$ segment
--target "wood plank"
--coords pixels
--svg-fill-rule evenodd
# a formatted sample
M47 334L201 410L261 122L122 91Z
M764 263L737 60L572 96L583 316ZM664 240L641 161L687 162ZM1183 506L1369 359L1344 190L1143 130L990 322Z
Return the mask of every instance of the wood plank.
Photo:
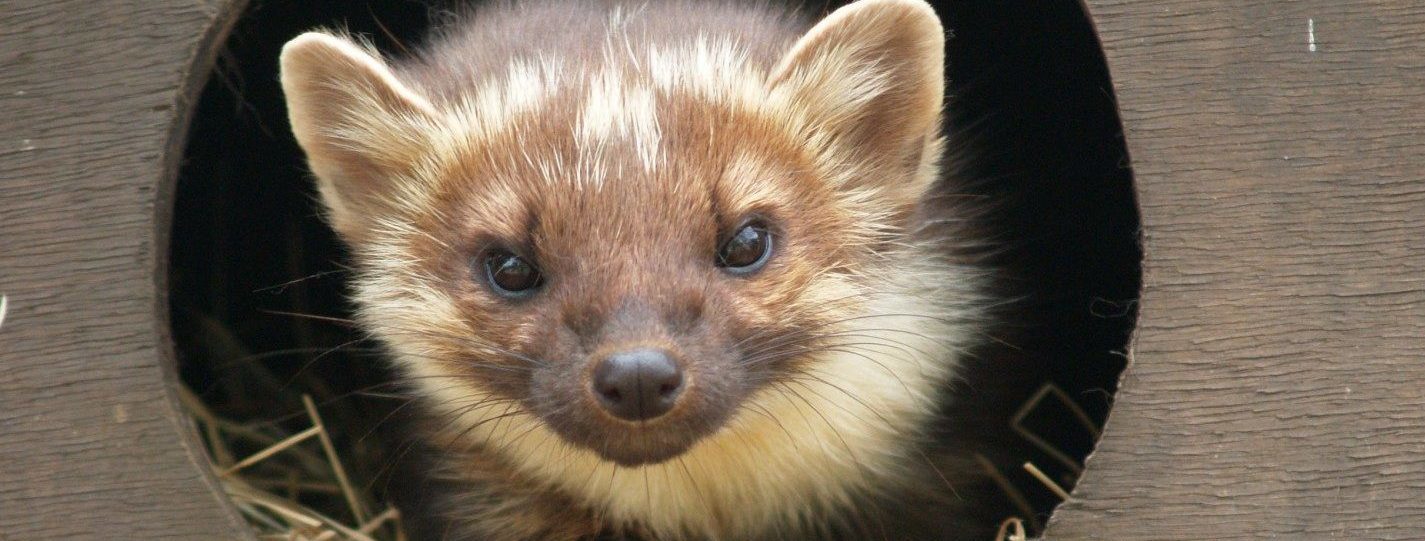
M1046 539L1419 539L1425 525L1425 262L1425 4L1393 1L1088 0L1112 69L1140 194L1146 240L1145 285L1132 362L1103 438L1070 502L1053 517Z
M168 357L162 264L166 250L166 215L189 106L211 66L214 40L221 38L242 2L142 0L0 1L0 189L0 294L8 295L8 312L0 338L0 539L205 539L252 538L236 515L219 500L219 490L172 394L176 376Z

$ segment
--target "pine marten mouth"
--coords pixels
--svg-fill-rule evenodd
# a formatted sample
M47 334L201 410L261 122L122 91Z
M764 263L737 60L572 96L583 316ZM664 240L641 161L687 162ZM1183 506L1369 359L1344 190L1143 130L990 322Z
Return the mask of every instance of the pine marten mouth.
M603 459L624 467L633 467L657 464L673 460L682 455L704 438L716 432L719 425L705 428L690 425L703 423L681 423L677 426L667 426L660 424L641 424L609 430L601 430L594 427L566 428L562 430L556 424L549 425L568 442L591 451Z
M692 447L696 440L692 440L680 445L649 445L638 448L615 448L611 447L595 450L604 459L624 467L634 467L658 464L672 460L684 453Z
M623 403L611 404L612 399L603 395L612 393L622 400L636 398L638 392L627 389L614 393L596 383L589 384L576 402L579 407L570 407L570 400L551 400L536 383L533 408L545 424L568 443L591 451L602 459L624 467L648 466L677 459L704 439L716 433L739 406L744 394L736 376L723 376L721 381L712 381L714 376L699 374L691 378L696 380L676 389L676 396L666 411L650 413L647 409L640 412L636 407L623 411L615 409ZM668 387L667 383L647 386L655 393Z

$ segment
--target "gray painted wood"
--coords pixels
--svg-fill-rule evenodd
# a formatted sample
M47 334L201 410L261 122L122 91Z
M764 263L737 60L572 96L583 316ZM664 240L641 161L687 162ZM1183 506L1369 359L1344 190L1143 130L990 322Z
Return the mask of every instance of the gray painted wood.
M226 11L201 1L93 0L37 1L0 0L0 292L8 296L8 314L0 332L0 540L103 539L218 539L248 536L233 510L223 506L202 454L173 397L161 279L167 209L187 112L211 61L213 40L224 33Z
M1145 283L1132 361L1103 437L1071 502L1061 507L1049 527L1047 539L1421 539L1425 532L1425 192L1425 3L1391 1L1089 0L1112 70L1139 191L1146 242Z

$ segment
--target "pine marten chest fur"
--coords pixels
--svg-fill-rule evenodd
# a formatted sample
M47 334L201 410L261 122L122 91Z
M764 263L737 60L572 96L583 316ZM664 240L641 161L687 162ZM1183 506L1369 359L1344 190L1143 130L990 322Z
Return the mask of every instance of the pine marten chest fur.
M752 1L530 1L477 5L408 58L387 59L348 35L313 31L287 43L280 62L293 132L307 156L331 224L352 251L354 301L363 328L381 341L429 420L423 434L436 456L438 534L453 539L527 540L621 538L659 540L827 538L962 539L975 534L953 489L967 470L928 434L986 304L981 269L956 255L970 240L948 206L926 204L941 179L944 34L934 11L921 0L860 0L823 17Z

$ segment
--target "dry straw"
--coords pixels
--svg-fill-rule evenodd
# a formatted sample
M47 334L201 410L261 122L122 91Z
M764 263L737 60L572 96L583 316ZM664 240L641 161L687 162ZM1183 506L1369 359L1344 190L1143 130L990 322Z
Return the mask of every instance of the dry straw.
M263 540L309 541L330 540L379 541L405 541L399 510L389 505L373 516L368 510L377 505L368 494L355 489L315 402L307 395L301 395L310 427L285 436L269 425L259 428L229 421L215 414L185 386L180 389L180 398L196 421L211 454L215 470L228 495ZM1083 467L1023 425L1024 419L1048 397L1053 397L1096 437L1098 430L1085 412L1058 387L1047 383L1027 401L1013 418L1011 429L1077 474ZM1042 530L1035 511L1022 491L985 456L974 456L979 464L1020 513L1001 522L994 541L1029 541L1028 532ZM301 503L302 495L342 496L348 517L339 519ZM1067 500L1071 495L1031 462L1024 462L1023 469L1061 500ZM241 460L236 458L232 449L237 443L262 446ZM0 296L0 318L4 313L4 298Z
M1028 535L1024 525L1023 521L1017 518L1009 518L1001 523L994 541L1028 541Z
M1011 418L1010 427L1016 434L1069 470L1075 476L1082 474L1083 466L1044 437L1029 429L1024 423L1030 414L1051 396L1096 442L1101 431L1086 411L1064 391L1052 383L1044 383L1016 412ZM1030 531L1042 531L1042 527L1032 506L1021 490L988 459L976 454L977 461L991 479L1019 511L1023 517L1011 517L1002 522L995 541L1027 541L1026 522ZM1071 496L1061 485L1053 480L1032 462L1024 462L1021 467L1032 477L1057 497L1060 502L1068 500Z
M307 395L301 396L311 427L287 436L227 421L217 416L185 386L180 389L180 398L194 417L210 451L217 474L230 498L263 540L309 541L342 540L364 541L405 540L399 510L389 506L373 516L367 510L375 504L368 495L355 489L314 401ZM338 519L303 504L300 496L312 493L326 495L341 494L349 517ZM240 460L235 460L232 449L235 443L260 444L262 448ZM310 440L318 440L320 453L311 449ZM258 466L267 466L262 473L257 473Z

